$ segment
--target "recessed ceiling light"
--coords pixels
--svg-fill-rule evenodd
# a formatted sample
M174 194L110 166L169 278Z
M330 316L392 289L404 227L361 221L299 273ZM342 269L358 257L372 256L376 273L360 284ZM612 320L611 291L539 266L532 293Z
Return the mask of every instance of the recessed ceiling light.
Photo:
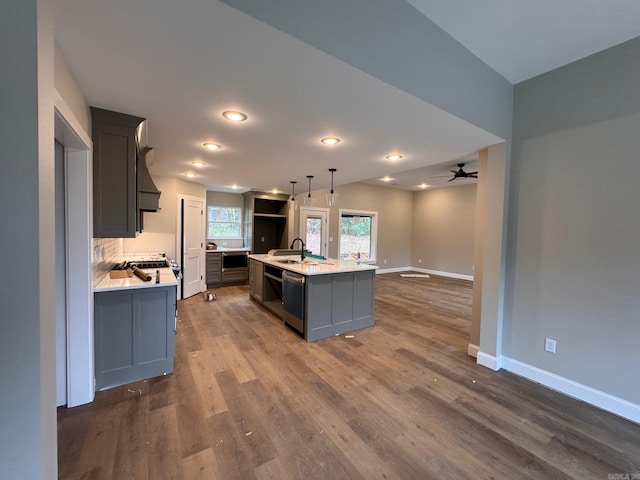
M425 184L427 183L423 183L418 186L423 189L424 189L430 186L431 185Z
M273 194L278 194L279 192L277 188L273 188L272 191Z
M385 157L386 159L391 161L395 161L399 160L403 158L403 156L399 154L390 154L392 155L388 155Z
M244 121L248 118L247 115L241 112L237 111L224 111L222 114L223 117L229 120L234 121L241 122L239 121Z
M384 176L386 177L382 178L382 181L389 182L393 180L394 179L388 176Z
M232 184L230 188L234 189L234 190L239 188L239 186L238 185L234 183L235 184Z
M185 172L187 173L183 173L183 175L189 178L192 178L197 177L197 174L196 174L192 172Z
M203 146L208 149L214 151L222 148L221 145L209 142L205 143L204 142Z
M340 139L336 137L325 137L320 140L321 142L322 143L328 145L334 145L340 142Z
M190 163L196 167L201 168L207 165L205 162L199 161L194 161Z

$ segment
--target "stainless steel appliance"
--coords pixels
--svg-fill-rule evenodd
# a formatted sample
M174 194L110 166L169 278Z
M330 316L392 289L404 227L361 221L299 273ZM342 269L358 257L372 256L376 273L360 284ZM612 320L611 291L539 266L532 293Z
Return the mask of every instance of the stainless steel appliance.
M222 271L234 269L248 269L248 251L236 251L232 252L222 252Z
M282 271L282 301L284 310L283 315L284 322L302 334L304 334L305 312L305 297L306 293L305 282L305 277L285 270Z

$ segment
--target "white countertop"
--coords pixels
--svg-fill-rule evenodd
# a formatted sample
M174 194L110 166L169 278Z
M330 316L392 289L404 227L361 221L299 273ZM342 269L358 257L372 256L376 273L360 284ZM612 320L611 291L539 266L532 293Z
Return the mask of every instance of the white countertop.
M94 289L94 292L100 292L120 290L140 288L148 288L172 286L177 285L177 280L171 268L160 268L160 279L160 283L155 283L156 269L149 269L143 270L153 277L151 281L146 282L135 275L131 277L127 278L111 279L109 273L100 281Z
M247 252L251 249L247 248L239 247L235 248L229 247L218 247L217 249L213 250L206 250L207 253L215 253L234 252Z
M291 259L300 262L300 255L290 256L271 256L267 254L253 254L248 257L262 262L266 264L306 276L327 274L342 273L357 271L374 270L379 266L362 263L358 264L356 261L348 260L331 259L321 260L309 258L301 263L280 263L280 261Z

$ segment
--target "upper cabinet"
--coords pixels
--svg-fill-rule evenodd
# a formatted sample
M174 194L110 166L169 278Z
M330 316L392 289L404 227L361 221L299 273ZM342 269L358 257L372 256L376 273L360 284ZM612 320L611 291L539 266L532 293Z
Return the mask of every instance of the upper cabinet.
M251 252L255 254L267 253L272 249L288 248L288 215L289 211L288 194L273 194L254 192L246 192L244 196L245 213L244 218L244 241L245 245L251 248Z
M139 134L144 118L97 108L91 106L93 151L93 199L94 237L103 238L134 238L137 231L142 231L142 212L157 211L160 194L147 171L146 157L153 150L145 145L140 145Z

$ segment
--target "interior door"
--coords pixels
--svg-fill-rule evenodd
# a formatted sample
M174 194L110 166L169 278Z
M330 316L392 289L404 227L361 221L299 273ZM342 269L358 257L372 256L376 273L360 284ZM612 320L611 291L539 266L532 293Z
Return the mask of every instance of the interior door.
M204 199L193 199L183 199L183 260L182 264L183 274L183 298L189 297L201 292L203 283L204 245Z
M317 255L327 256L328 252L328 228L329 210L317 208L306 208L300 207L300 237L304 239L306 249Z

